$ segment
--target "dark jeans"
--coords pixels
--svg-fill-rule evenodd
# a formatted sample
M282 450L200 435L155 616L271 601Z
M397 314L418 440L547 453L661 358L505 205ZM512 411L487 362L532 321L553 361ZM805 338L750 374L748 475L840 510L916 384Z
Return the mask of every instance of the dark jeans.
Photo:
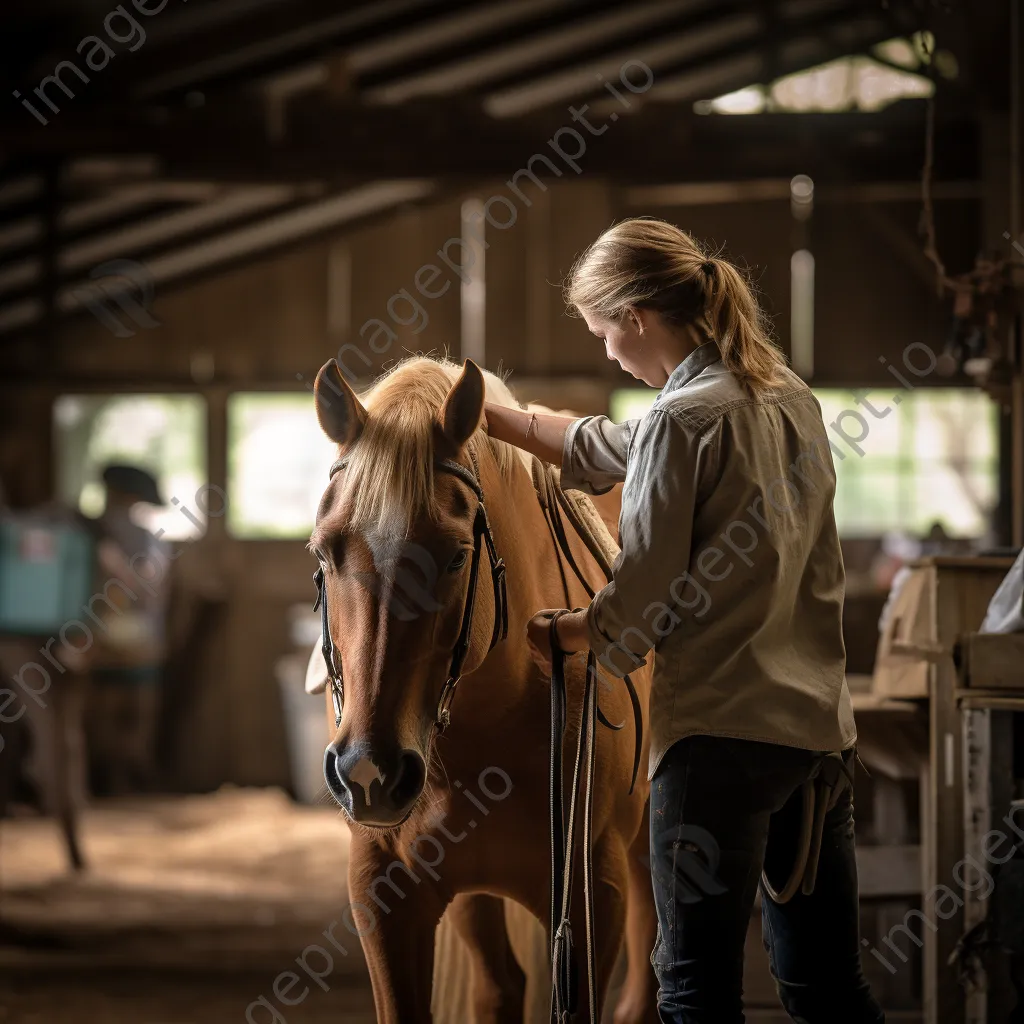
M801 787L809 776L816 756L812 752L759 742L696 736L675 743L660 763L651 788L651 857L659 937L651 959L659 982L658 1005L660 1021L671 1024L741 1024L744 943L763 865L774 887L781 891L794 863L802 810ZM861 972L852 798L848 788L826 818L815 891L810 897L798 893L787 905L777 905L762 893L762 936L782 1003L792 1019L805 1024L877 1024L885 1020Z

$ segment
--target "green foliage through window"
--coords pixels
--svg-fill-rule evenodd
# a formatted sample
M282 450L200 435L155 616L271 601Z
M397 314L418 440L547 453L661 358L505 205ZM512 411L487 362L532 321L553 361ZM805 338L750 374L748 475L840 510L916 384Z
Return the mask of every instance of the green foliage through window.
M237 537L252 539L306 539L311 532L318 503L328 483L328 471L336 456L336 446L325 437L318 424L310 394L300 393L238 393L230 396L228 406L228 457L229 531Z
M877 536L897 530L922 537L938 521L950 536L981 538L987 534L998 495L998 408L982 391L970 388L923 388L912 391L833 389L814 389L833 449L837 478L835 514L842 537ZM658 391L636 387L612 393L609 412L614 421L640 417L650 408ZM865 435L855 447L844 439L843 433L852 438ZM867 432L860 425L854 415L862 417Z

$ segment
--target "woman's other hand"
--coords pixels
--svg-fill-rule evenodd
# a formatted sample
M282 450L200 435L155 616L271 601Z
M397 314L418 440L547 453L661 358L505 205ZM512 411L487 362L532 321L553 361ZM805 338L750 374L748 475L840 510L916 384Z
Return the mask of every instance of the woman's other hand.
M567 609L547 609L537 613L529 620L526 631L529 650L533 661L545 675L550 675L552 667L551 626L552 618L560 612L565 613Z
M551 620L558 613L558 619L556 629L558 646L561 652L569 654L588 649L589 641L586 624L586 610L572 611L565 609L546 609L538 612L527 623L527 639L531 657L545 675L550 675L552 666L551 631Z

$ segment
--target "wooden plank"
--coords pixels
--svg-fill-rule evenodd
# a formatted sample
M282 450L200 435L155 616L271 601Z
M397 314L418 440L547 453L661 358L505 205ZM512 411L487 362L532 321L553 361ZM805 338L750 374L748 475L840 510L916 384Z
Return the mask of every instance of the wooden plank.
M1005 556L928 556L912 560L907 563L910 568L923 567L932 567L940 569L967 570L979 570L1002 569L1005 574L1013 564L1014 558Z
M963 683L966 687L991 690L1019 690L1024 697L1024 633L998 634L985 634L973 633L963 637L964 667Z
M934 854L935 838L934 820L935 810L932 798L934 767L930 759L923 767L919 782L919 790L922 886L925 891L929 890L934 873ZM923 1024L937 1024L936 985L937 958L934 948L935 944L930 931L926 928L923 932L924 944L922 952L922 986L921 999Z
M921 860L922 854L920 845L905 845L877 846L857 845L857 858L859 893L861 898L887 898L919 895L922 890Z
M858 693L851 693L851 702L855 713L866 712L886 712L916 715L926 708L925 702L919 700L894 698L874 693Z
M356 101L313 92L288 108L287 146L268 136L266 102L239 92L197 109L173 107L157 125L144 110L123 107L41 125L17 109L7 137L9 149L29 157L88 151L107 155L153 153L169 178L235 181L328 181L437 176L463 181L494 174L505 180L536 153L554 154L548 143L556 131L574 124L565 104L515 118L489 118L473 95L427 98L398 105L368 107ZM587 138L583 162L588 173L613 174L631 182L727 181L754 178L790 177L797 166L814 179L816 186L851 181L909 181L919 174L918 111L896 104L871 116L878 141L866 147L860 137L861 113L806 114L790 121L769 113L735 118L694 116L691 103L654 102ZM936 126L936 161L952 180L971 178L976 171L963 135L974 127L958 117L940 118ZM567 166L557 155L554 160L563 175ZM645 154L641 169L636 162L637 152Z
M962 896L956 874L963 857L963 741L957 694L958 674L952 656L942 657L929 665L930 710L928 787L922 798L922 845L925 853L922 913L937 920L936 931L924 930L923 966L925 1020L930 1024L962 1024L965 1013L964 992L949 965L964 925L962 913L946 916L935 912L935 899L947 888ZM918 563L932 568L934 593L931 640L949 649L963 633L979 628L990 598L1013 561L1005 558L928 558ZM925 839L924 824L931 834Z
M1024 711L1024 694L1018 696L1006 691L998 691L968 690L960 689L956 694L958 702L962 708L984 708L1011 711Z
M904 873L904 887L910 890L903 899L888 898L862 907L861 919L874 917L876 943L904 921L912 905L907 896L915 896L920 890L922 876L921 851L910 844L910 823L908 811L908 788L903 782L877 775L871 781L874 841L884 850L873 866L873 848L857 846L860 898L871 895L870 889L880 873L883 887L893 889L889 875L893 855L902 861L892 872L893 876ZM875 957L862 957L862 963L872 971L869 981L876 999L886 1008L914 1006L917 1000L916 972L909 970L888 971Z

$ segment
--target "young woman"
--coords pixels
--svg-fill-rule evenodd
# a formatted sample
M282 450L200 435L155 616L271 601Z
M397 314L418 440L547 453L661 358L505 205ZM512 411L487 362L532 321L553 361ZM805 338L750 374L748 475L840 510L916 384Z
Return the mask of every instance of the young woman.
M489 433L561 466L563 485L599 494L624 479L620 528L621 549L612 580L583 611L559 618L556 638L563 651L594 650L607 670L621 676L656 652L650 710L651 850L659 935L652 959L659 983L660 1020L679 1024L742 1023L743 944L762 870L779 890L796 858L803 788L827 752L840 752L851 768L856 734L847 685L841 623L845 576L833 511L835 475L819 405L770 340L757 304L738 269L706 252L685 232L659 219L631 219L610 228L578 259L567 286L567 304L605 345L607 357L659 392L648 415L616 425L603 415L575 419L486 406ZM782 1002L792 1019L810 1024L866 1024L885 1020L861 973L852 800L848 787L827 814L814 892L779 904L762 892L763 936ZM550 669L549 619L538 614L527 631L534 658Z

